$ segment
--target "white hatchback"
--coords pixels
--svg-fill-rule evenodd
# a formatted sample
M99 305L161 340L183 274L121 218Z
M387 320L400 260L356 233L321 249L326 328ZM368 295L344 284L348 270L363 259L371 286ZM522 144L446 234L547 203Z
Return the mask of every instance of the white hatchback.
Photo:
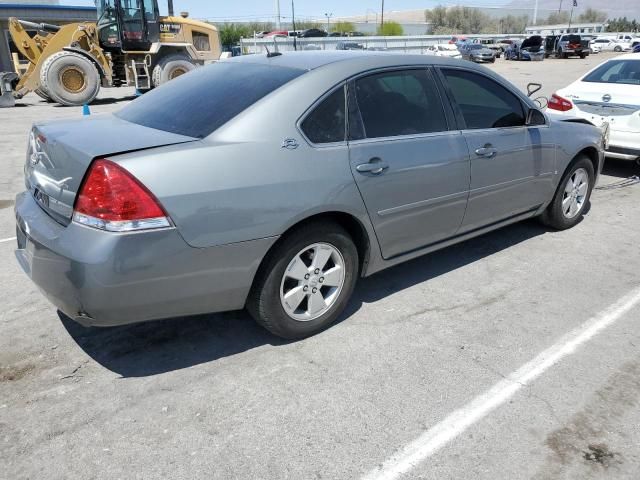
M605 122L609 124L610 130L609 143L606 154L610 157L628 160L640 159L640 53L638 54L627 54L613 58L599 65L575 82L553 94L548 103L547 113L552 114L578 117L588 120L597 126L602 126Z

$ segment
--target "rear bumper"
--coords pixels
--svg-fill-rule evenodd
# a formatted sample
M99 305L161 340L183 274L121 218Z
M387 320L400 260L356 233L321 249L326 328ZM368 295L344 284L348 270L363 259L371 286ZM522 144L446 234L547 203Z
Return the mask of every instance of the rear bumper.
M110 326L163 318L239 309L243 307L256 271L261 261L276 237L207 248L194 248L189 246L175 229L169 229L123 234L105 232L73 223L65 227L56 222L43 211L27 191L16 196L16 214L18 245L15 255L24 271L55 306L70 317L86 325Z

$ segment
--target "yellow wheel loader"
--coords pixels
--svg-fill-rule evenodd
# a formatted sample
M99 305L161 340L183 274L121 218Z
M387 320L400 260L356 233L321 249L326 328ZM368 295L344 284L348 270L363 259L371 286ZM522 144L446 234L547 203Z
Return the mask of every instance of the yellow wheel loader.
M173 0L168 0L169 16L160 17L157 0L96 0L98 18L96 23L77 23L60 26L33 23L11 18L9 22L9 32L18 50L28 62L25 70L24 65L15 65L16 72L0 73L0 106L13 106L16 98L20 98L30 92L35 92L44 99L64 105L80 105L92 103L101 87L135 86L140 92L156 87L207 62L214 61L220 57L221 50L218 32L213 25L189 19L186 13L176 17L173 13Z

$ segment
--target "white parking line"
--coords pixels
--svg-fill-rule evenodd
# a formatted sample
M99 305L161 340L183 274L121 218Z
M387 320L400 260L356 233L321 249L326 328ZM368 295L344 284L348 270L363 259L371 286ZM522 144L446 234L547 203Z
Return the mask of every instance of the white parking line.
M562 337L559 341L485 392L454 412L393 455L382 464L364 476L362 480L389 480L396 479L414 468L481 419L508 400L518 391L568 355L574 353L576 349L616 321L640 302L640 288L636 288L605 310Z
M16 239L16 237L9 237L11 238L0 239L0 243L10 242L11 241L15 241Z

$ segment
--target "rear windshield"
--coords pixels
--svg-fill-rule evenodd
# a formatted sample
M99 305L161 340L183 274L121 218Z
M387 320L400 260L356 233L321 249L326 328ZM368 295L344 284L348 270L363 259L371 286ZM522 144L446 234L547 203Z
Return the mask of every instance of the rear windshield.
M580 43L581 41L581 37L577 35L566 35L562 37L562 41L567 41L570 43Z
M227 62L219 62L195 70L145 94L114 114L124 120L152 128L197 138L202 138L208 135L257 101L293 79L303 74L304 70L259 64Z
M613 60L605 63L600 66L583 78L583 82L604 83L608 83L631 84L636 85L640 84L640 60Z

